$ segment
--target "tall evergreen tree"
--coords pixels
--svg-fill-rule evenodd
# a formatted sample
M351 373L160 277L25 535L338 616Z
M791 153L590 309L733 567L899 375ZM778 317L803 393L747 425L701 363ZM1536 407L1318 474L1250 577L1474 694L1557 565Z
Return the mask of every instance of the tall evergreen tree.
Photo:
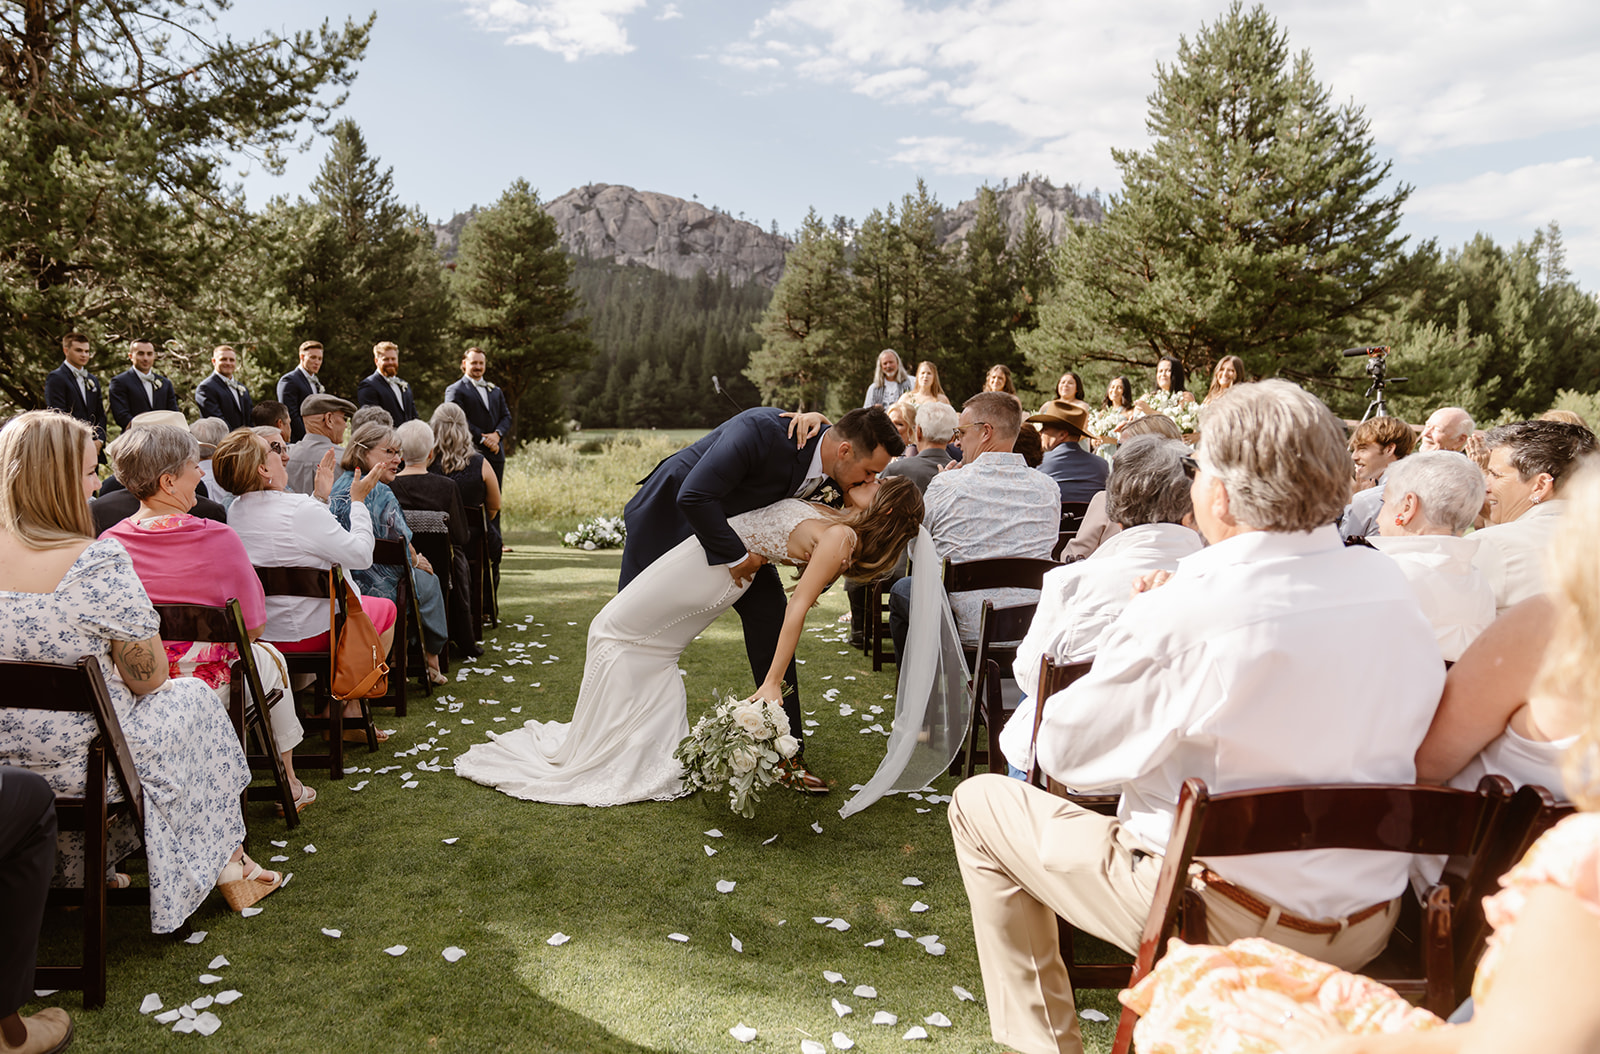
M977 211L973 226L966 236L963 262L968 293L966 343L974 360L992 366L998 364L1016 367L1012 330L1016 320L1020 288L1007 247L1007 231L1002 221L997 196L993 188L986 185L979 189Z
M823 400L828 386L841 370L849 370L849 349L839 341L847 323L848 287L842 238L822 221L814 208L809 210L767 309L756 327L763 343L752 356L745 372L767 402L816 408Z
M463 230L451 286L458 300L458 331L462 341L484 348L496 380L506 391L519 437L526 438L560 433L561 406L556 384L562 376L587 365L594 351L579 297L570 285L571 263L560 247L557 227L526 180L517 179L492 207L479 213Z
M1174 354L1195 372L1206 371L1224 354L1240 354L1251 373L1315 380L1333 364L1331 353L1358 328L1379 318L1412 285L1412 274L1395 265L1404 239L1395 236L1409 186L1382 193L1391 166L1376 159L1366 118L1354 104L1331 106L1328 91L1315 80L1309 53L1290 58L1285 35L1260 5L1246 12L1236 0L1223 16L1180 44L1175 63L1159 66L1146 124L1155 142L1146 151L1113 151L1125 183L1101 225L1067 237L1056 260L1062 285L1026 346L1036 369L1048 374L1069 361L1092 359L1151 366L1161 354Z

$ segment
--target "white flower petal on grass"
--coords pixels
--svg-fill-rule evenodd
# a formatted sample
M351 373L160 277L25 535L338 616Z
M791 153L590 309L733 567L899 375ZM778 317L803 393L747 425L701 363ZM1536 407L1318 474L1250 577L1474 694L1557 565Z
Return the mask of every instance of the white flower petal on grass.
M197 1030L194 1018L185 1017L179 1019L173 1026L172 1031L176 1033L191 1033Z
M831 1037L831 1041L834 1047L839 1050L847 1050L854 1047L854 1041L847 1035L840 1031L835 1031Z
M403 783L403 789L414 789L419 785L417 780L410 780Z
M897 938L908 939L914 936L910 932L902 929L897 928L894 930L894 934Z
M217 955L208 965L208 969L219 969L223 967L230 966L231 962L223 955Z
M358 792L365 788L369 782L368 780L362 780L352 785L348 788L353 792Z
M448 962L453 963L457 962L467 954L465 950L459 947L453 945L444 949L441 954Z
M877 998L877 992L875 988L865 984L856 986L853 990L853 995L862 998Z
M214 1013L206 1012L199 1015L195 1020L194 1031L206 1036L212 1035L221 1027L221 1021Z
M929 910L929 906L919 900L914 902L910 909L911 913L922 913Z
M728 1030L730 1035L738 1041L742 1043L747 1043L757 1038L758 1034L756 1029L748 1027L742 1021Z
M340 929L323 927L320 933L332 938L338 938L342 937L342 932Z
M819 924L826 924L832 921L832 917L812 917L812 921Z
M275 855L269 858L269 862L277 863L289 861L290 857L280 854L279 855Z
M186 944L197 945L203 942L207 935L208 931L201 930L197 930L184 940Z
M908 876L902 880L902 885L910 887L919 887L924 885L923 881L916 877Z
M192 1019L196 1017L197 1013L190 1004L185 1004L178 1008L180 1015L188 1019Z
M720 838L724 837L723 833L718 829L714 828L703 832L707 837L716 838Z
M1093 1022L1104 1022L1110 1020L1107 1015L1093 1008L1080 1011L1079 1016L1085 1020Z
M236 990L229 989L219 993L215 998L216 1003L220 1005L229 1005L242 997L242 993Z
M743 949L743 945L737 936L730 933L730 938L732 950L738 953L742 953Z
M903 1040L922 1040L928 1038L928 1034L925 1028L921 1026L912 1026L902 1037Z
M446 845L451 845L456 844L459 840L459 836L442 839L442 843Z
M826 1054L826 1049L824 1045L818 1041L806 1039L801 1041L801 1054Z
M842 919L836 918L826 924L830 928L840 932L848 931L851 927L849 923Z
M271 840L270 844L275 847L280 848L286 848L288 844L286 840Z
M205 996L194 1000L189 1004L191 1008L197 1011L203 1010L210 1007L215 1001L214 997L210 996Z
M551 946L560 946L571 940L570 936L558 931L548 938L546 943Z
M204 984L213 984L223 980L220 976L208 973L199 974L199 983Z
M831 984L841 983L845 980L844 975L838 972L829 970L825 970L823 973L824 978Z
M150 993L145 996L141 1004L139 1013L144 1014L148 1014L162 1009L163 1003L158 993Z
M885 942L883 938L880 938L873 941L867 942L862 946L872 948L882 947Z
M915 812L919 814L925 814L931 812L931 809L925 808L916 808Z
M402 944L398 944L384 949L384 952L394 957L398 957L406 953L408 947Z
M952 985L952 992L962 1001L975 1001L975 996L969 991L958 985Z
M931 944L938 943L940 937L936 934L931 934L916 938L917 943L927 946Z
M769 845L776 841L780 835L775 834L769 838L765 840L760 844L764 845Z
M690 940L689 936L682 933L674 932L668 934L668 939L674 941L682 943Z
M312 844L308 844L303 847L303 852L310 854L315 854L317 851L316 847Z
M937 1027L948 1028L952 1026L952 1022L947 1016L940 1012L934 1012L923 1019L926 1024L933 1025Z
M945 954L946 948L943 944L937 943L933 943L924 946L925 951L930 955L941 956Z
M880 1010L875 1013L872 1020L873 1025L893 1026L898 1023L898 1018L895 1014L885 1011Z
M823 833L823 829L820 823L814 822L811 825L812 830L817 834Z
M248 918L261 914L264 909L252 906L242 909L240 913L242 917Z
M716 888L717 892L724 894L732 892L736 888L737 882L730 880L719 880L716 884Z
M831 1004L834 1011L838 1017L842 1018L854 1012L851 1007L842 1003L835 998L831 1000Z
M179 1019L181 1015L177 1009L173 1009L156 1015L153 1020L164 1025L169 1024Z

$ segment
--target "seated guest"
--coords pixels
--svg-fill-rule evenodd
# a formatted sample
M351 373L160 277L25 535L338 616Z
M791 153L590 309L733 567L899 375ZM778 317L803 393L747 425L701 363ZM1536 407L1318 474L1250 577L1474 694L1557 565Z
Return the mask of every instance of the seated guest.
M1364 537L1376 533L1378 512L1383 502L1388 469L1411 452L1415 437L1410 426L1395 417L1375 417L1363 422L1357 427L1349 442L1358 491L1351 499L1339 521L1340 535L1345 538Z
M296 493L310 494L325 502L330 489L348 420L356 411L355 403L327 394L313 394L301 403L301 419L305 434L301 440L291 445L288 472L289 487ZM326 473L327 485L318 486L319 473Z
M1497 1054L1502 1051L1585 1052L1594 1050L1600 1033L1600 1007L1591 996L1600 981L1600 883L1600 824L1596 817L1595 735L1600 726L1600 638L1600 565L1592 538L1600 514L1600 488L1585 480L1572 489L1573 512L1563 516L1552 546L1551 615L1542 613L1536 636L1505 644L1535 652L1548 631L1549 645L1529 696L1558 698L1581 737L1565 759L1566 791L1582 810L1549 830L1501 881L1502 890L1484 901L1483 913L1495 930L1475 970L1471 1021L1449 1026L1388 990L1294 956L1265 941L1225 949L1203 946L1170 952L1153 973L1123 997L1143 1015L1134 1038L1140 1050L1280 1050L1297 1054L1418 1054L1425 1051ZM1270 989L1240 976L1229 959L1270 980ZM1495 633L1498 622L1468 650L1468 657Z
M212 456L217 445L229 432L227 424L218 417L200 418L188 427L199 445L200 453L200 469L206 495L225 507L232 503L234 495L216 481L212 468Z
M960 562L1005 557L1048 559L1059 535L1060 509L1059 488L1048 476L1027 466L1020 455L1011 452L1021 426L1020 404L1016 397L1002 392L984 392L965 401L955 433L964 455L960 469L941 472L924 491L925 523L940 558ZM959 592L949 598L956 625L963 643L976 643L982 602L987 599L999 606L1036 601L1037 590L1004 588ZM890 592L890 624L898 655L903 655L910 611L911 577L897 581Z
M0 659L68 664L93 656L102 674L144 792L144 831L115 827L107 845L109 863L127 856L142 840L148 863L152 931L165 934L180 928L216 885L236 911L280 887L283 876L260 868L243 853L244 826L239 797L251 779L246 759L225 708L200 679L169 677L157 617L121 544L92 536L87 498L94 485L98 458L93 430L64 414L46 411L20 414L0 433ZM84 796L87 752L99 729L93 713L14 709L0 702L0 764L29 769L46 778L57 795ZM84 834L68 831L59 838L57 882L75 886L104 881L119 888L129 883L126 874L84 875Z
M354 430L364 424L376 422L392 429L394 425L393 418L389 411L378 405L363 405L351 417L349 422L350 428Z
M229 599L238 599L253 641L266 623L262 586L236 533L225 524L191 515L198 479L198 445L187 430L163 425L126 431L107 448L114 469L138 502L137 512L105 531L104 536L118 541L127 552L152 604L191 604L223 608ZM268 711L273 733L299 809L316 800L316 792L299 781L293 767L293 748L304 738L281 657L270 645L257 642L252 647L264 691L283 688L281 700ZM232 663L239 657L233 644L164 640L171 677L198 677L214 690L225 706L228 702Z
M23 1018L19 1008L34 1000L38 942L55 863L58 828L54 794L44 777L18 766L0 766L0 891L9 912L5 926L0 926L0 1035L0 1050L12 1054L50 1054L68 1047L74 1027L65 1009L49 1007Z
M1215 792L1314 782L1412 782L1414 761L1443 683L1444 667L1408 584L1391 560L1365 547L1345 548L1332 522L1346 497L1350 466L1342 426L1327 406L1291 383L1277 379L1236 385L1210 407L1191 492L1194 517L1210 546L1183 559L1168 581L1134 598L1101 638L1092 672L1049 701L1037 745L1037 761L1047 774L1070 787L1120 790L1118 815L1107 817L1000 774L982 774L957 786L948 816L971 907L993 1038L1012 1050L1035 1052L1082 1050L1071 984L1057 946L1055 915L1130 952L1137 949L1184 779L1199 776ZM1410 856L1356 851L1321 851L1217 859L1196 884L1216 940L1260 935L1337 965L1357 969L1385 947L1408 879Z
M114 474L102 482L100 496L91 499L90 508L97 536L102 535L115 524L135 514L141 505L139 500ZM203 481L195 489L195 503L190 512L196 517L226 524L226 510L221 504L207 497ZM174 411L153 411L135 416L129 424L129 430L151 426L188 427L182 415Z
M353 429L340 463L342 473L334 482L327 507L346 528L353 524L352 505L363 504L368 511L375 537L402 541L413 572L412 578L422 622L423 647L429 681L438 685L448 680L439 670L439 654L448 642L448 629L441 586L428 561L411 546L411 532L399 503L388 484L394 479L400 460L400 448L395 445L394 430L374 420ZM352 573L362 592L397 602L402 571L392 564L371 564ZM376 480L363 498L354 498L352 488L357 473L375 474Z
M1475 562L1495 593L1498 615L1520 601L1544 591L1543 553L1566 505L1563 499L1565 482L1584 457L1595 451L1595 436L1585 427L1560 422L1522 421L1493 428L1484 438L1489 451L1486 475L1489 526L1473 534L1478 547Z
M1021 456L1028 467L1039 469L1044 459L1044 448L1038 432L1032 428L1025 425L1019 431L1018 437L1013 447L1013 452Z
M1476 426L1473 419L1464 409L1457 407L1443 407L1433 412L1424 424L1417 447L1418 451L1425 452L1441 450L1461 453Z
M275 400L265 400L254 405L251 412L251 427L270 426L278 429L286 446L292 442L292 419L287 406Z
M916 408L915 415L914 443L909 442L906 455L891 462L880 475L881 477L904 476L912 480L919 490L925 492L929 483L951 459L946 448L958 424L958 415L952 407L939 402L925 402Z
M378 473L357 474L349 485L349 493L358 497L350 511L348 529L312 496L288 492L283 458L272 452L266 440L245 428L226 436L214 455L218 477L237 494L229 525L237 532L253 567L342 567L347 575L372 565L373 534L370 516L360 500L378 483ZM281 652L327 650L330 604L317 598L267 596L265 600L265 626L261 635ZM386 653L391 642L396 616L394 601L374 596L363 596L360 603L378 631ZM345 718L360 718L359 699L345 703ZM365 741L365 733L353 728L344 734L353 741ZM388 737L379 729L379 741Z
M429 471L434 455L434 437L430 426L420 419L402 424L395 434L404 464L390 485L413 532L425 529L448 537L451 564L449 575L452 582L447 617L451 639L461 655L475 657L483 652L475 643L469 613L468 575L465 549L471 538L457 483L439 473Z
M1106 460L1086 451L1078 444L1088 436L1087 427L1090 410L1086 404L1055 399L1047 404L1038 413L1028 417L1025 423L1039 425L1039 435L1045 454L1039 469L1058 483L1062 502L1086 503L1105 488L1109 467Z
M1102 544L1121 530L1121 526L1110 520L1106 513L1106 494L1102 491L1090 499L1088 508L1074 536L1062 553L1063 560L1082 559L1091 554ZM1153 414L1140 417L1123 425L1120 434L1121 441L1125 442L1142 435L1152 435L1183 442L1184 436L1174 421L1165 415Z
M1482 473L1468 459L1444 450L1412 455L1390 467L1382 507L1377 519L1378 535L1366 538L1370 544L1395 560L1413 588L1423 612L1434 628L1444 660L1455 662L1470 642L1495 619L1494 593L1472 562L1478 543L1463 536L1481 508L1485 491Z
M1123 529L1088 558L1046 573L1037 613L1015 655L1014 676L1025 697L999 737L1003 754L1022 773L1031 765L1030 751L1041 658L1049 654L1058 664L1093 659L1101 636L1129 602L1136 579L1156 571L1173 571L1180 559L1202 549L1202 539L1191 526L1190 472L1185 465L1190 450L1180 441L1145 435L1122 443L1105 491L1107 508Z

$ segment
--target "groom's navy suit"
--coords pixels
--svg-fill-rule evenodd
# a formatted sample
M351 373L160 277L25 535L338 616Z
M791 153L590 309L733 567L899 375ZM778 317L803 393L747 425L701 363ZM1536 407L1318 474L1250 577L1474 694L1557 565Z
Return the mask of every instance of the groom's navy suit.
M710 565L730 565L741 559L748 550L727 522L728 518L794 496L806 479L822 433L797 450L778 408L757 408L740 413L692 445L659 463L624 509L626 536L619 589L691 534L699 538ZM786 598L775 567L765 563L735 607L742 619L748 656L757 685L764 681L773 658L784 619ZM802 729L796 665L791 661L784 684L795 689L783 699L791 730Z

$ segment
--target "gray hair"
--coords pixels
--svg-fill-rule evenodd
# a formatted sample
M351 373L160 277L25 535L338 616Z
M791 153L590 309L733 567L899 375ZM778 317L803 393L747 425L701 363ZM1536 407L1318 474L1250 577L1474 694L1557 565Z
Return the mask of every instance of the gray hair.
M376 421L391 429L395 426L391 415L386 409L376 405L367 405L359 408L350 418L349 425L352 431L365 424Z
M344 448L340 464L342 470L353 471L359 468L364 472L368 469L367 456L373 448L393 441L394 431L392 427L376 420L370 419L353 429Z
M1542 473L1551 475L1554 489L1559 492L1567 475L1585 456L1596 451L1596 439L1593 432L1584 426L1555 421L1535 420L1515 422L1493 428L1484 437L1489 451L1502 447L1508 447L1510 461L1524 483Z
M408 465L427 465L434 447L434 438L432 430L427 423L418 419L403 423L394 432L403 458Z
M275 441L281 443L283 442L282 431L277 425L258 425L249 427L251 432L271 442Z
M1483 504L1486 490L1483 474L1471 460L1455 452L1441 450L1416 453L1396 462L1389 468L1385 488L1385 498L1397 498L1412 493L1420 504L1422 517L1434 525L1459 535L1471 526Z
M1204 470L1218 478L1228 495L1231 514L1243 525L1271 532L1307 532L1336 521L1347 500L1350 470L1344 426L1322 402L1288 380L1270 379L1234 386L1214 401L1203 431L1199 456Z
M174 426L155 425L128 429L106 448L116 477L134 496L142 501L155 494L159 488L161 478L166 475L180 475L190 461L198 461L200 456L199 444L189 430Z
M190 434L201 446L214 448L230 432L226 422L219 418L202 418L189 425ZM207 452L204 456L210 456Z
M470 432L464 412L460 406L452 402L446 402L439 405L432 415L430 423L439 457L439 469L447 475L453 475L465 469L470 462L473 450Z
M1106 485L1106 516L1125 528L1154 523L1180 523L1192 510L1190 475L1183 463L1190 453L1182 441L1146 434L1120 444Z
M1013 445L1021 429L1022 415L1021 403L1016 396L1003 392L981 392L967 399L963 406L963 410L971 410L975 422L982 422L990 425L998 439Z
M1476 427L1476 423L1471 415L1464 408L1451 406L1438 408L1430 417L1444 413L1458 415L1450 432L1458 438L1464 438L1471 435Z
M1117 435L1120 443L1139 436L1155 436L1180 441L1183 437L1182 431L1171 418L1160 414L1151 414L1136 418L1125 425Z
M959 423L959 415L951 406L937 401L922 402L916 409L915 418L915 427L931 442L947 445Z

